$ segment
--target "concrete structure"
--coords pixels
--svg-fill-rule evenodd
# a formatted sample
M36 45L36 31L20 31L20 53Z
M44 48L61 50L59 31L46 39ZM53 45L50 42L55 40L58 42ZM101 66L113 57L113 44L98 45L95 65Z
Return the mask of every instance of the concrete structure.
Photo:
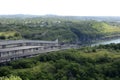
M46 41L32 40L8 40L4 41L0 41L0 63L8 61L14 60L25 57L30 57L36 55L40 53L46 52L53 51L58 49L58 40L54 41Z
M46 41L32 40L7 40L5 41L0 41L0 49L14 47L27 46L58 46L58 40L54 41Z

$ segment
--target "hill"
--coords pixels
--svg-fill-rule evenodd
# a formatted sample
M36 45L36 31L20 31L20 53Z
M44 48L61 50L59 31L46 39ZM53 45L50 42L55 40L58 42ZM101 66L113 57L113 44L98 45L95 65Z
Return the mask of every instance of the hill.
M95 40L96 40L107 37L111 37L118 36L120 33L120 24L116 22L113 23L111 22L98 21L92 20L82 20L74 19L67 17L62 17L56 16L52 17L46 16L47 17L41 16L43 17L27 18L8 18L1 18L0 21L0 32L16 32L20 34L19 38L20 37L22 37L24 39L31 39L48 40L52 40L59 39L60 42L68 42L75 43L76 41L83 42L89 42Z

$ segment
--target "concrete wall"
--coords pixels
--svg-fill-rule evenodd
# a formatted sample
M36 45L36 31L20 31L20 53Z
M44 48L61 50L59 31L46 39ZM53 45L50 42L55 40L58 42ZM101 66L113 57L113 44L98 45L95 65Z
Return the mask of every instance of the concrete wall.
M0 52L0 57L5 57L15 55L28 53L34 52L33 53L36 51L39 51L44 50L43 47L37 47L39 48L34 48L26 49L16 50L3 52Z

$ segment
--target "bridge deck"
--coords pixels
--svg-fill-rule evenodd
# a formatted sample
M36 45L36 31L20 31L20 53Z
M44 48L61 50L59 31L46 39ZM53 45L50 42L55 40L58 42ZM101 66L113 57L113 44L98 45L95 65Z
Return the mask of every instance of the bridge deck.
M31 52L26 52L22 54L15 54L10 56L4 57L0 57L0 63L6 62L18 59L20 58L29 57L41 54L41 53L45 53L55 51L63 50L73 48L79 48L79 46L62 46L60 47L61 46L58 47L54 48L56 47L52 48L49 48L37 51Z
M0 45L8 45L13 44L26 43L58 43L55 41L47 41L35 40L3 40L5 41L0 41Z

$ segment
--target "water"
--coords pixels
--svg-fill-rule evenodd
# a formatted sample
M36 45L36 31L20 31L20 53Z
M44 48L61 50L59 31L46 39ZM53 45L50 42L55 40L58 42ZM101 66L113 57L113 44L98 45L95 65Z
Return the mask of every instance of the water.
M91 46L94 46L107 44L116 43L114 44L120 43L120 38L116 39L115 39L103 41L92 44Z

